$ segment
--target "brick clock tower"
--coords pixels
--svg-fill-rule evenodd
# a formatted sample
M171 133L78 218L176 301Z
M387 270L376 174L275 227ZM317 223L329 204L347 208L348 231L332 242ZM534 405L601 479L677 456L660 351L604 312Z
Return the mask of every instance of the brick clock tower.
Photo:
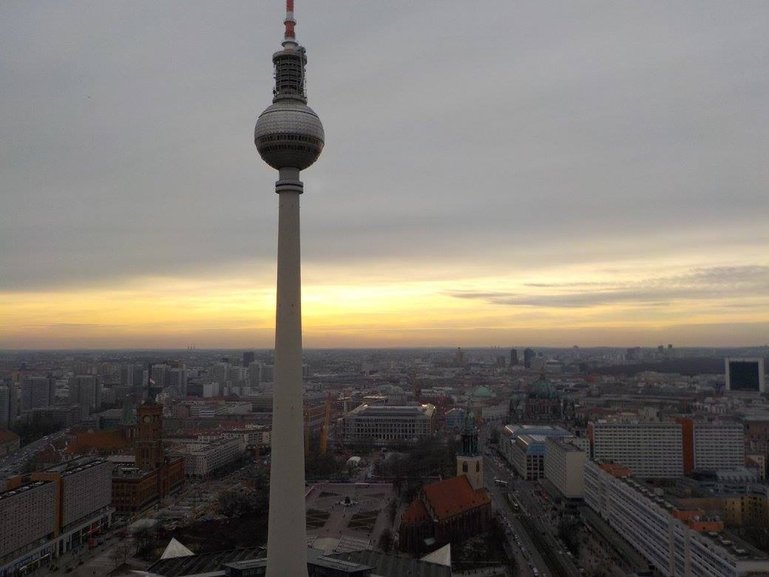
M147 470L153 470L161 467L165 462L162 440L162 405L146 402L137 408L137 430L135 442L135 458L137 467Z
M161 498L169 493L171 488L171 481L169 473L168 460L165 455L162 439L162 427L163 409L162 405L155 402L150 377L152 370L152 364L148 370L148 379L147 396L144 402L137 409L137 419L135 443L135 463L138 468L148 471L156 471L157 493Z

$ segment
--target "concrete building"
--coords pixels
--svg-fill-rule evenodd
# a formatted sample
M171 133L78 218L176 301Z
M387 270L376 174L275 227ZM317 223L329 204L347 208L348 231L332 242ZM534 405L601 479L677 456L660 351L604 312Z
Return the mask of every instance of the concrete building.
M16 383L10 382L0 386L0 428L10 428L16 424L18 413L18 404Z
M694 470L717 470L744 467L745 463L745 437L743 424L736 422L719 422L715 423L695 422L693 428L693 464Z
M505 458L522 478L529 480L536 480L544 477L545 467L546 440L551 437L558 438L564 438L573 437L572 433L560 427L555 427L547 425L507 425L503 430L500 440L500 450Z
M24 416L27 422L50 426L55 426L59 428L67 428L82 421L83 415L83 410L79 405L75 404L70 406L61 406L41 407L32 409L26 412Z
M638 477L653 478L678 477L684 474L682 431L680 423L640 422L610 422L597 421L588 424L588 435L591 441L591 455L594 460L607 463L614 462L631 468Z
M35 376L24 378L21 383L21 411L27 411L36 408L40 408L47 407L53 404L55 395L55 381L49 377Z
M230 464L242 457L245 450L245 443L241 436L232 438L221 438L208 442L196 442L188 443L179 449L184 453L185 473L188 477L205 478L218 469Z
M690 418L680 418L673 422L593 422L588 425L593 460L619 463L631 468L638 477L649 478L677 477L696 471L728 469L745 466L744 428L741 423L728 421L718 422L697 421Z
M49 559L55 555L55 546L52 542L57 530L55 511L56 505L56 485L49 481L32 481L16 485L12 488L0 493L0 575L22 570L41 559Z
M102 404L101 385L100 378L95 375L76 375L71 378L69 384L69 400L71 404L80 406L82 417L87 418L91 413L99 410Z
M703 511L677 507L664 496L659 489L655 490L631 478L631 471L623 467L599 464L589 461L585 464L585 503L599 515L620 535L629 542L664 577L738 577L767 574L769 570L769 556L724 531L724 523L719 519L706 516Z
M571 443L568 438L548 437L545 442L544 477L552 483L565 499L582 499L584 492L584 474L583 469L588 455L583 449Z
M370 405L362 404L342 417L341 426L343 442L349 445L369 445L384 446L401 444L432 436L434 432L436 415L435 407L430 404L407 406L383 405Z
M11 477L7 483L7 490L0 494L0 575L23 574L34 569L48 566L52 559L67 552L81 548L96 534L109 527L114 510L111 505L111 465L102 459L92 459L87 457L75 460L24 476Z

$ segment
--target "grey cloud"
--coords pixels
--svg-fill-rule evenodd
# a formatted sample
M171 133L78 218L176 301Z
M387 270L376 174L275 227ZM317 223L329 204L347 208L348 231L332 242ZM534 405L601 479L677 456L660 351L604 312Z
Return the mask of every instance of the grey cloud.
M613 304L630 304L648 307L662 307L673 301L724 299L724 306L731 306L730 299L756 298L766 300L769 293L769 266L736 266L694 269L684 274L665 277L652 277L639 281L613 284L611 288L595 290L588 288L576 292L575 287L578 283L542 283L541 288L563 289L559 291L537 294L472 291L455 291L448 293L455 298L483 300L493 304L526 307L565 308L582 308Z
M521 267L648 255L652 259L661 252L723 249L729 234L735 245L766 243L769 119L768 39L763 28L769 9L765 3L636 5L601 2L566 4L487 2L481 11L472 2L388 3L341 0L333 3L303 2L297 5L299 39L307 45L309 101L324 121L328 141L321 161L304 175L303 229L307 263L354 263L369 267L393 258L425 264L461 260L499 262L513 254ZM271 95L271 54L280 40L281 2L28 2L0 4L0 175L0 290L39 289L57 285L92 285L149 274L202 274L223 267L273 268L276 210L273 172L258 159L251 141L252 125Z

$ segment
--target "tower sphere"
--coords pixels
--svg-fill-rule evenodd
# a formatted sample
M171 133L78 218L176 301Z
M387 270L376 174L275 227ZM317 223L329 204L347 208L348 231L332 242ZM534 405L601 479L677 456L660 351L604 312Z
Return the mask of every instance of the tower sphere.
M278 100L264 110L257 120L255 130L255 144L260 155L265 162L275 169L292 168L303 170L312 165L318 158L324 146L324 132L322 124L316 113L303 102L293 99Z

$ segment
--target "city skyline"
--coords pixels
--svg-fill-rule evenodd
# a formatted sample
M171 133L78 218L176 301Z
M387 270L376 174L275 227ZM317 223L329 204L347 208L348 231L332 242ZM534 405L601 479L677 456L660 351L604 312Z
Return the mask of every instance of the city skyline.
M459 2L398 7L341 1L332 6L303 5L303 18L314 23L301 36L314 55L308 71L312 104L328 125L329 153L310 171L304 200L304 338L306 347L546 345L761 345L769 334L769 270L766 189L767 111L766 6L759 3L650 6L598 3L564 7L490 2L483 11ZM0 141L3 187L0 232L0 348L270 347L274 332L275 214L272 191L256 189L272 170L258 163L247 131L260 95L272 88L267 55L274 50L274 22L280 21L281 3L214 5L133 3L94 5L5 4L0 9L0 69L5 96L0 122L9 137Z

